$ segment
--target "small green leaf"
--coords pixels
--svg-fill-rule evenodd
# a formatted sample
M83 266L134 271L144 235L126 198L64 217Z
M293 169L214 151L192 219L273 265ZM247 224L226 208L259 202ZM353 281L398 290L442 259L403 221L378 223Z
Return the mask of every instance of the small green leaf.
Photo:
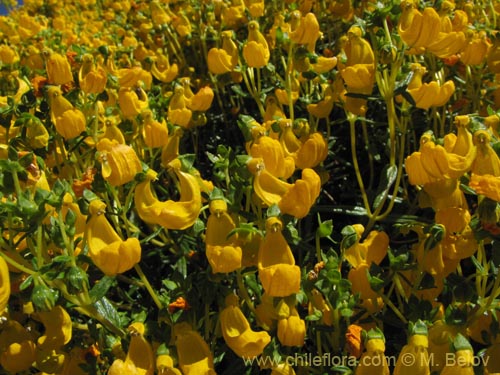
M358 236L356 231L353 226L349 225L347 226L346 226L342 229L341 233L343 237L341 244L341 249L345 250L349 248L355 244L358 240Z

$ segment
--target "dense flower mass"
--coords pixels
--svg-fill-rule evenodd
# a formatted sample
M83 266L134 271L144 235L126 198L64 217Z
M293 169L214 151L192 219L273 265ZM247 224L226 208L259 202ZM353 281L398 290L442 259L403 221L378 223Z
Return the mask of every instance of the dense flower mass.
M387 1L239 0L24 0L22 5L6 0L0 2L7 11L0 19L0 373L11 374L257 374L499 374L500 311L500 131L500 6L496 0L456 1L391 0Z

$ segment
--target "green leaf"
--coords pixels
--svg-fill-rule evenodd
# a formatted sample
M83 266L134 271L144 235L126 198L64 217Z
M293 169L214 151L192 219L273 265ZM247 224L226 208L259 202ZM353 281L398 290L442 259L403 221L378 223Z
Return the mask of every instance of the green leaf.
M105 276L99 280L90 291L89 295L92 301L97 301L104 297L110 288L115 282L115 277Z
M117 327L121 327L121 322L120 317L116 309L106 297L102 297L102 298L95 302L93 305L96 309L99 315L114 326Z
M355 244L359 239L358 238L357 232L355 230L353 226L349 225L344 227L341 231L341 233L343 237L341 244L342 251L343 250L345 250L349 248Z

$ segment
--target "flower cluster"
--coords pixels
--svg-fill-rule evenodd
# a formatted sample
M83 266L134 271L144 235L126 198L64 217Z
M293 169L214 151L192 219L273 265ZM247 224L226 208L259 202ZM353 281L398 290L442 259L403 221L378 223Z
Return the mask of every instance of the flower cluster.
M25 0L20 7L3 0L10 12L0 17L0 371L9 374L169 374L264 373L445 374L500 373L495 357L500 352L500 254L500 36L497 31L500 7L497 1L440 1L396 0L374 3L362 1L228 0L208 1L146 0ZM289 360L328 352L338 356L349 355L357 360L343 367Z

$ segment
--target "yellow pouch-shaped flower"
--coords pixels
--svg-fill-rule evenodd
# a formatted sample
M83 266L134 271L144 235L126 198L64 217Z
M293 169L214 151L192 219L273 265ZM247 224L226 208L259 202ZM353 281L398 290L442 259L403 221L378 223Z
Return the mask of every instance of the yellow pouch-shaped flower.
M272 367L271 375L294 375L296 374L292 367L289 364L285 363L281 363L277 365Z
M168 141L168 129L167 125L164 121L160 122L154 119L151 111L148 110L143 112L142 136L147 147L154 148L163 147L167 145Z
M296 180L292 187L284 194L278 204L279 207L282 213L291 215L297 218L301 218L306 217L319 195L321 187L321 180L318 174L312 169L306 168L302 170L301 179Z
M86 128L86 119L84 114L80 110L76 109L68 109L61 115L55 118L55 123L54 123L56 130L63 138L67 139L71 139L76 137L80 135Z
M286 157L282 146L279 141L268 136L261 136L251 146L249 154L254 158L260 158L263 160L266 170L276 177L284 178L285 179L291 176L295 169L295 164L293 158L288 156Z
M295 265L295 260L289 246L282 233L282 221L275 217L271 217L266 220L266 234L260 245L258 257L258 261L259 277L265 291L269 296L276 297L285 297L300 291L300 268Z
M207 58L208 68L211 73L218 75L230 72L233 68L231 56L222 48L212 48L208 51Z
M70 341L72 337L72 322L70 316L62 306L56 305L52 310L40 312L37 315L45 327L44 335L39 337L37 343L39 348L46 350L51 349L59 349Z
M198 332L194 331L188 323L183 322L174 326L174 334L176 338L175 343L177 350L179 365L184 375L198 375L202 374L207 375L216 375L214 368L213 357L207 344Z
M102 202L98 200L94 200L90 204L89 208L90 218L87 223L85 231L85 236L89 249L89 255L96 266L107 275L115 275L127 271L140 261L141 255L141 247L138 238L130 238L124 241L119 236L104 215L106 205Z
M114 186L119 186L127 183L133 180L136 174L142 170L142 165L137 155L132 147L124 144L120 144L115 140L111 141L106 138L99 140L96 146L97 150L99 151L102 164L102 175L104 179Z
M304 345L305 333L306 329L304 320L300 318L297 311L295 307L292 307L290 314L287 318L282 319L278 320L277 329L277 333L278 339L283 346L294 346L301 347Z
M162 354L157 357L156 362L156 367L159 374L166 375L182 375L181 371L178 369L174 367L174 362L171 356L166 354Z
M199 215L201 208L201 194L199 185L196 177L181 171L180 161L177 159L169 163L180 182L180 197L179 201L168 200L166 201L159 201L157 197L153 195L151 183L156 177L156 172L149 170L144 181L137 185L134 194L134 198L138 215L146 222L152 224L157 224L169 229L183 230L192 226Z
M430 363L429 355L427 351L428 345L428 335L416 334L410 337L408 344L404 346L400 352L394 371L393 375L429 375L430 373L429 363ZM406 359L411 357L411 363Z
M8 266L6 262L2 256L0 256L0 313L4 311L8 304L8 301L10 297L11 289L10 280L10 276Z
M439 14L432 7L427 7L421 12L416 8L417 6L413 0L403 1L401 4L403 11L398 24L398 32L404 42L410 47L416 49L426 47L437 39L441 30L441 22Z
M241 268L242 260L242 248L236 245L237 235L227 238L228 235L235 227L234 221L227 212L227 203L222 199L215 199L210 202L209 206L211 214L207 220L205 240L206 246L206 255L214 273L226 273L234 271Z
M327 158L328 152L328 145L325 139L322 134L318 132L314 132L308 136L294 156L296 167L300 169L313 168L317 166Z
M144 325L141 323L133 323L129 328L129 330L131 337L129 348L125 360L120 359L116 359L110 367L108 371L108 375L153 375L155 367L155 361L152 348L148 341L144 337Z
M122 113L125 118L133 118L139 114L148 107L148 98L146 92L141 88L137 88L134 90L130 88L126 87L120 87L118 94L118 103Z
M291 22L292 30L289 35L291 41L297 44L302 45L307 45L308 52L314 52L316 43L321 36L320 27L317 19L314 13L308 13L302 17L300 11L296 10L297 11L292 12L291 18Z
M184 128L188 128L192 117L192 112L187 106L187 99L184 93L184 88L180 86L176 87L173 95L169 102L168 113L168 119L172 124L180 126Z
M257 332L252 330L248 321L241 310L238 305L238 297L234 295L230 295L226 297L226 308L222 310L219 317L220 321L222 334L227 345L239 356L246 359L250 359L260 355L269 343L271 338L267 332L263 331Z
M48 83L56 85L63 85L73 81L70 63L66 57L58 53L49 52L49 53L46 59L46 69L48 77Z
M500 158L490 144L491 136L488 131L484 130L479 130L474 133L474 142L477 147L477 153L474 161L471 168L472 173L479 175L491 175L496 177L500 177Z
M177 64L170 64L168 57L162 54L158 53L155 58L151 67L151 73L154 77L160 81L165 83L169 83L173 81L177 76L179 72L179 68Z
M139 85L140 82L144 83L144 87L148 90L151 86L152 82L152 77L151 73L145 70L140 67L135 67L131 68L118 69L117 74L120 88L133 88Z
M192 111L199 111L203 112L208 110L212 103L214 97L214 93L211 87L207 86L204 86L193 96L189 99L188 106Z
M21 326L19 322L10 319L8 322L4 323L6 325L0 334L0 363L3 368L13 374L20 373L29 369L35 360L35 356L36 346L27 330Z
M259 30L259 24L255 21L250 21L248 25L248 29L249 33L247 42L243 48L243 56L245 60L249 67L260 68L264 67L268 62L270 57L270 53L268 44L265 38Z
M385 343L383 338L370 338L370 331L368 335L368 339L364 346L366 350L362 355L360 359L357 367L354 374L357 375L389 375L390 373L387 360L384 354L385 350Z
M475 190L477 194L483 195L495 201L500 202L500 178L492 175L487 174L483 175L472 174L471 178L469 182L469 187Z
M97 94L102 92L106 88L107 80L107 75L105 70L100 66L96 67L92 55L87 54L82 57L82 66L81 66L78 74L80 87L86 94Z

